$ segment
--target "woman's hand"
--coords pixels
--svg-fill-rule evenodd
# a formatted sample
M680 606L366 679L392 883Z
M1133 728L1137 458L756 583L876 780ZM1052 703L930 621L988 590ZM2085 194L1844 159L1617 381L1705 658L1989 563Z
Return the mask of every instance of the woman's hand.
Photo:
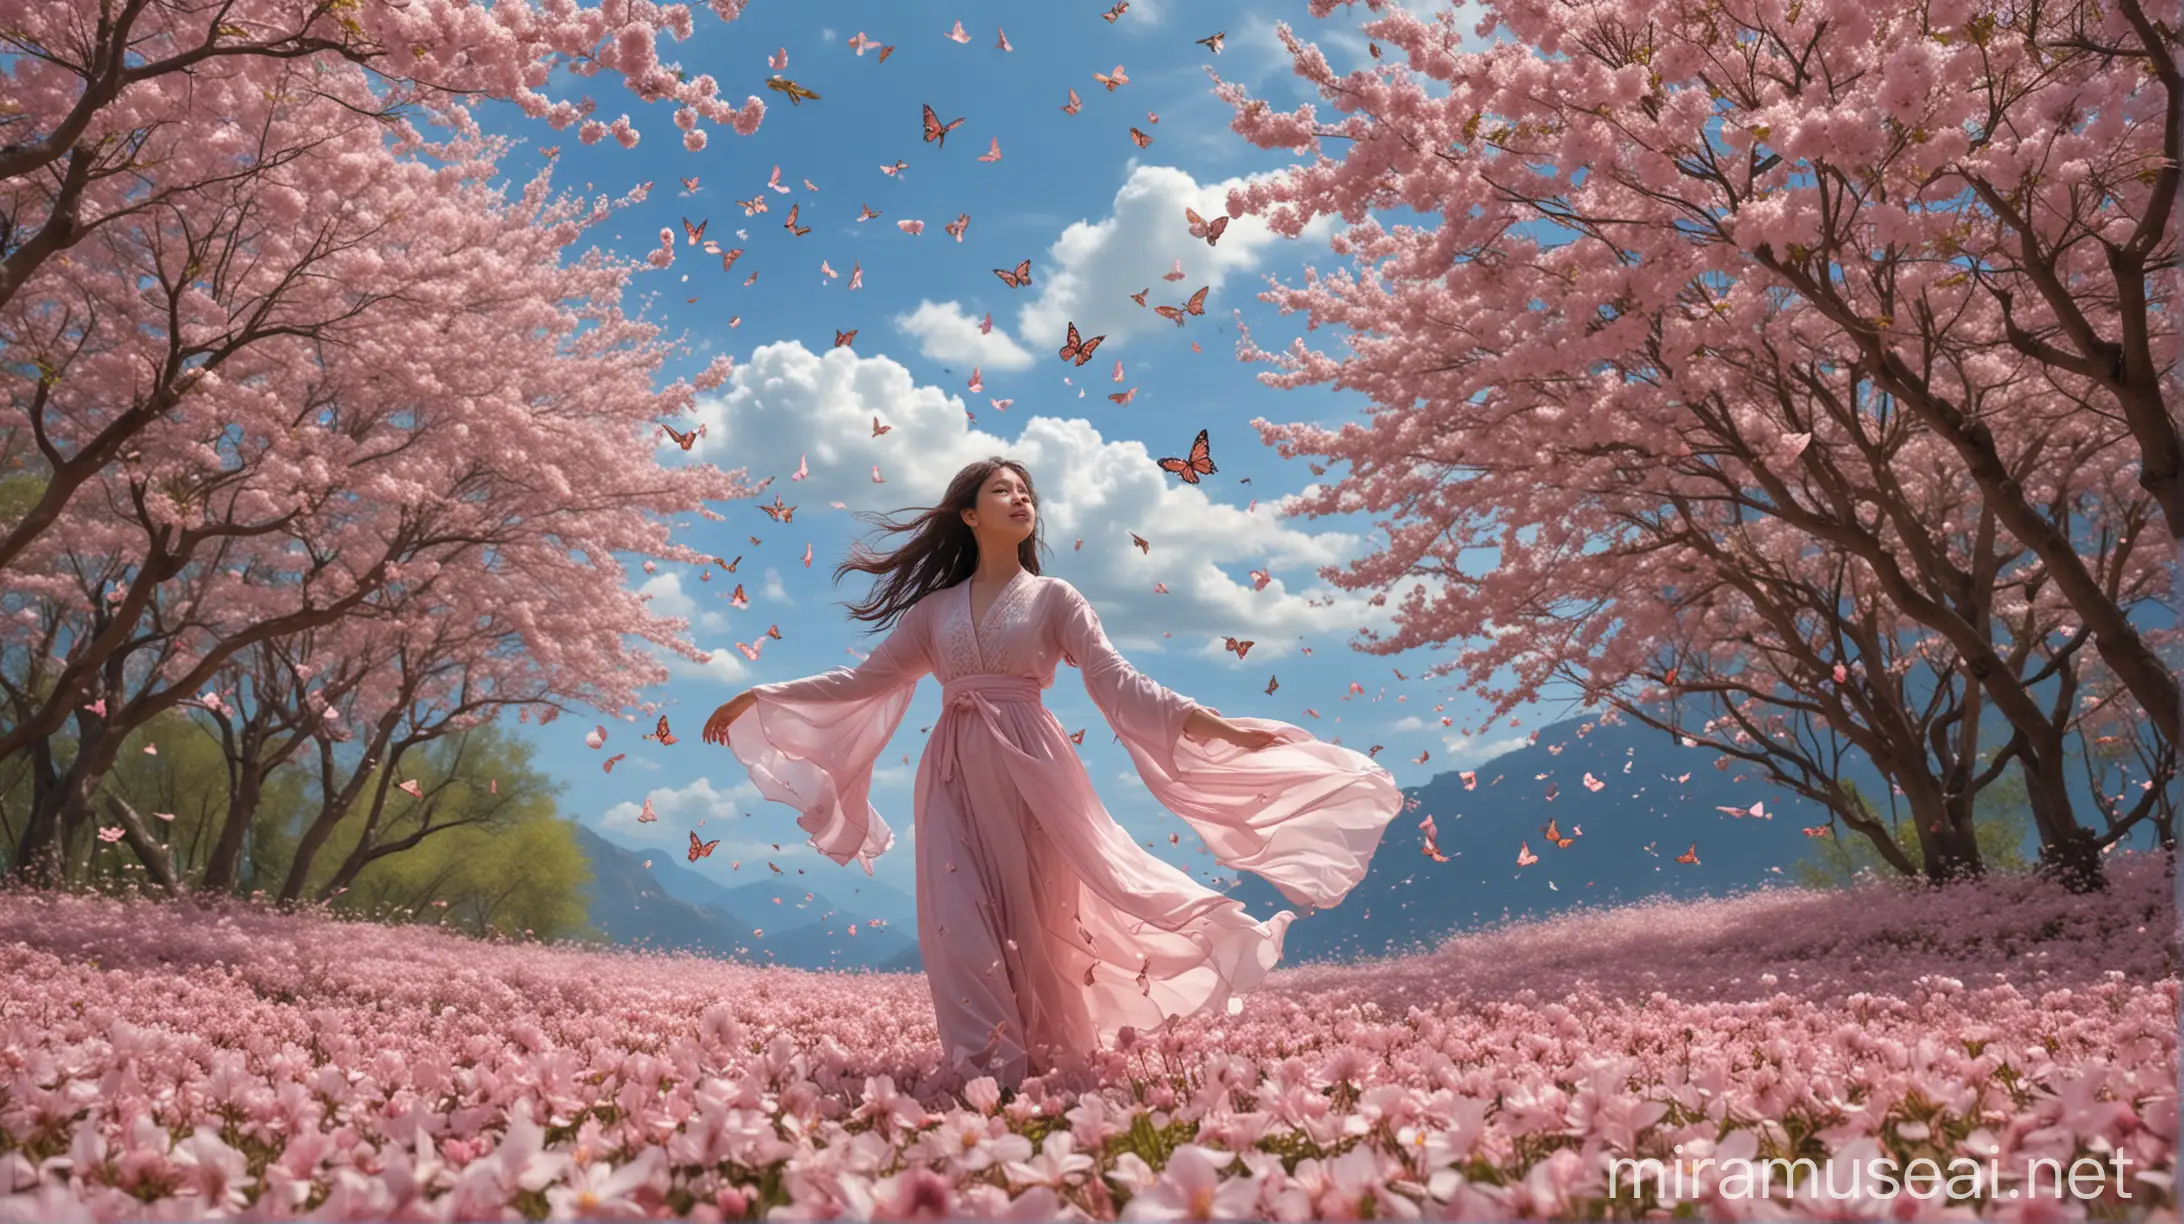
M1276 742L1278 737L1272 732L1250 730L1228 721L1208 708L1198 707L1187 717L1183 730L1186 735L1196 740L1217 739L1250 750L1262 749Z
M706 723L701 737L704 742L726 745L729 726L756 703L756 694L746 690L715 710Z

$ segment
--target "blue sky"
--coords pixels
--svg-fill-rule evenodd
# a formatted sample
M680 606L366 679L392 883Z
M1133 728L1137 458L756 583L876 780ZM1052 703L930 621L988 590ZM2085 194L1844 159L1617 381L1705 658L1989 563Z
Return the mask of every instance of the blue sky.
M1362 411L1361 396L1266 389L1235 355L1237 309L1265 348L1283 348L1302 326L1254 298L1269 274L1294 282L1308 263L1334 268L1324 225L1291 242L1238 220L1214 248L1189 236L1181 209L1220 213L1226 184L1290 162L1236 137L1203 65L1284 108L1309 98L1272 31L1285 18L1343 70L1370 62L1352 17L1313 21L1303 6L1137 0L1112 24L1100 4L756 3L730 25L701 10L692 41L663 46L662 57L719 77L729 100L762 93L769 111L752 137L715 129L704 152L685 151L666 107L643 107L614 83L591 81L604 119L627 108L645 135L637 149L585 145L501 107L480 112L488 126L531 141L508 165L518 179L537 165L536 145L558 145L557 184L615 194L652 179L652 195L600 231L624 255L643 257L666 225L678 234L674 267L641 273L631 302L689 342L670 378L732 353L738 374L698 410L708 430L692 457L765 476L798 513L785 528L743 502L720 506L725 524L691 518L679 536L701 550L734 558L751 607L731 609L721 575L632 572L660 612L686 616L710 667L670 661L676 678L656 692L683 742L665 749L638 740L647 726L613 721L604 754L581 748L591 717L518 728L539 746L538 764L568 784L564 809L632 849L681 854L687 828L727 839L711 861L724 884L747 883L768 859L809 870L800 885L843 893L864 877L809 850L789 808L760 800L734 756L697 740L706 714L743 687L849 665L874 642L837 604L865 594L861 575L834 586L830 570L864 529L848 512L927 505L962 462L996 452L1027 460L1041 491L1053 572L1087 593L1121 652L1157 681L1227 713L1283 719L1352 746L1387 745L1378 758L1406 786L1511 749L1559 706L1467 740L1481 704L1415 678L1433 651L1380 659L1348 648L1358 626L1389 627L1382 611L1316 575L1369 551L1378 531L1367 518L1283 521L1273 507L1315 478L1258 441L1250 420L1342 422ZM1213 865L1151 800L1070 668L1046 697L1065 727L1090 727L1081 752L1109 809L1139 841L1206 879ZM897 848L875 865L879 880L912 892L911 781L939 690L927 680L876 776L874 803L898 834ZM1194 490L1156 469L1152 458L1181 453L1207 428L1220 471ZM1149 287L1148 303L1177 302L1208 285L1207 313L1180 330L1127 298ZM1067 320L1109 339L1086 367L1065 366L1054 352ZM795 107L763 88L776 50L787 49L786 75L823 96ZM684 217L743 254L732 273L681 237ZM921 140L921 104L960 125L939 149ZM1034 284L1013 291L990 271L1030 259ZM847 45L858 32L896 48L886 64ZM734 648L780 625L754 664ZM1120 64L1130 83L1110 92L1093 79ZM1227 635L1258 642L1244 661L1222 649ZM781 225L792 202L810 233L794 238ZM972 218L960 243L942 229L963 212ZM770 210L751 217L733 202L756 194ZM854 349L832 349L835 331L855 328ZM1193 42L1225 30L1220 57ZM630 754L609 776L597 764L616 750ZM1252 591L1250 569L1273 573L1266 590ZM903 218L925 221L922 236L899 231ZM647 797L661 820L634 820ZM777 164L786 195L765 187ZM871 438L872 415L896 428ZM970 42L944 37L960 19ZM1062 112L1072 86L1083 110ZM1186 277L1160 279L1177 258ZM1136 387L1126 407L1106 396Z

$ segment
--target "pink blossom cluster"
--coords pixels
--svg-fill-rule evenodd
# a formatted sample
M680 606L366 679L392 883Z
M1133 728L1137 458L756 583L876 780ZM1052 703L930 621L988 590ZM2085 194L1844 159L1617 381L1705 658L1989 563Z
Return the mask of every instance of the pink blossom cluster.
M1409 959L1278 970L1238 1015L1175 1021L1151 1034L1124 1031L1076 1082L1035 1076L1006 1104L993 1081L944 1075L923 980L915 975L810 973L669 955L499 942L252 907L0 892L0 976L0 1221L171 1219L771 1218L1579 1218L1850 1219L2175 1219L2177 935L2173 866L2156 856L2122 855L2106 895L2073 896L2028 877L1926 892L1889 883L1825 895L1778 888L1720 900L1594 910L1462 936ZM1922 1157L1998 1168L2004 1181L1957 1201L1853 1192L1845 1165ZM1803 1158L1821 1179L1750 1196L1695 1162ZM2092 1195L2020 1192L2012 1174L2043 1158L2107 1169ZM1608 1183L1613 1161L1679 1158L1701 1170L1688 1180Z

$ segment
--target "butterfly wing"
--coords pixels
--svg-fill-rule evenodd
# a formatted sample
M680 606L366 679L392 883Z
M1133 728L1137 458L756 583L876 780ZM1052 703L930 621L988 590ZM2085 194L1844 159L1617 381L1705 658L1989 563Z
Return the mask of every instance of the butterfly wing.
M1224 215L1214 219L1208 226L1206 236L1209 246L1213 246L1225 230L1230 218Z
M935 142L940 138L941 129L937 116L929 104L924 104L923 109L923 139L927 142Z
M1189 461L1190 466L1200 474L1212 474L1217 470L1210 457L1210 444L1207 430L1202 429L1196 439L1191 449Z
M1210 286L1206 286L1195 292L1185 305L1185 309L1189 314L1202 316L1204 312L1204 305Z
M1071 360L1076 358L1081 347L1081 338L1072 321L1067 326L1067 340L1059 351L1059 356L1064 360Z
M1106 337L1102 334L1083 342L1080 349L1075 358L1075 364L1081 367L1089 361L1096 350Z
M1153 307L1155 313L1175 322L1178 327L1183 326L1182 311L1179 307L1167 305L1161 305Z

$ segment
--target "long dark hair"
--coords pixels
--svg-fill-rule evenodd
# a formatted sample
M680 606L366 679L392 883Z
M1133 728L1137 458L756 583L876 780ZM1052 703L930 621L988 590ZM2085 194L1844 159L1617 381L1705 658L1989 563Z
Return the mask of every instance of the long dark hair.
M990 476L1001 467L1010 468L1024 483L1036 510L1039 500L1028 469L1017 460L994 456L965 465L951 480L939 504L923 509L898 510L916 516L905 522L867 512L858 514L884 534L913 533L908 541L884 555L859 542L834 572L835 580L852 571L871 573L877 578L866 602L845 605L853 619L875 622L875 630L886 627L925 595L968 579L977 569L978 546L971 527L962 520L961 511L975 509L979 494ZM1034 575L1040 574L1039 552L1044 548L1043 517L1034 513L1035 531L1019 543L1019 563Z

